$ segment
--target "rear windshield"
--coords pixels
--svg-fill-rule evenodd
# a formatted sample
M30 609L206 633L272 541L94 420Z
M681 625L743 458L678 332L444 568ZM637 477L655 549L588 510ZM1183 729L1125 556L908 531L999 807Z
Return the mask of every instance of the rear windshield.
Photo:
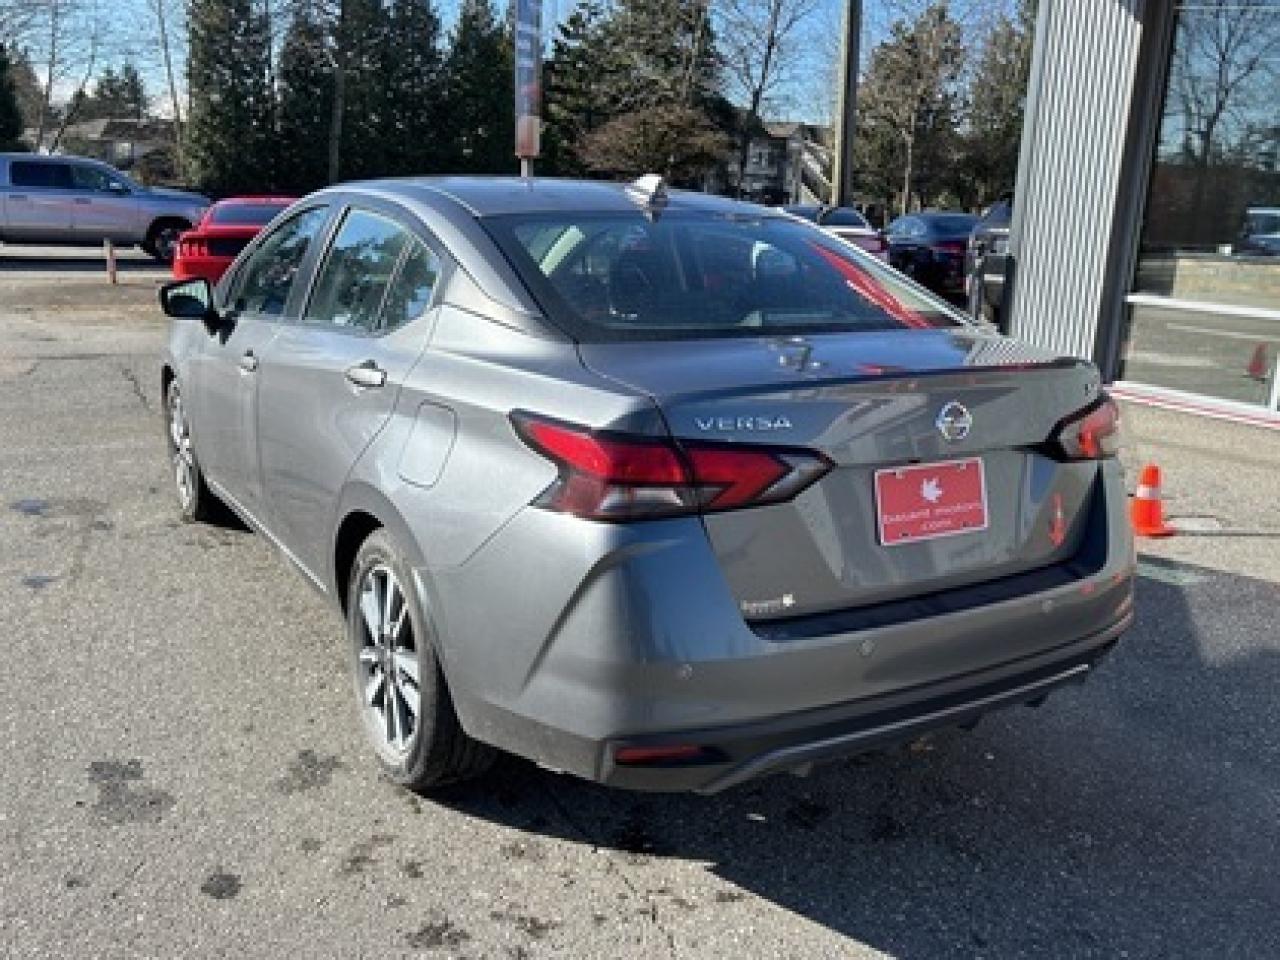
M977 216L958 214L953 215L929 217L927 221L932 232L939 236L947 238L967 238L978 221Z
M673 339L862 331L959 326L963 321L950 308L869 257L810 225L782 217L744 217L678 212L661 213L652 221L638 211L633 214L560 213L498 216L482 221L552 320L584 342L642 339Z
M288 204L266 204L234 203L236 204L217 205L210 211L210 223L221 225L265 225Z

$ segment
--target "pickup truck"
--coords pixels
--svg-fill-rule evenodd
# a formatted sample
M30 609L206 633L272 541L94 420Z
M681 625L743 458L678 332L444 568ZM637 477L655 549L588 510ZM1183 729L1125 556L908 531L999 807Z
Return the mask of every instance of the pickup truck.
M141 186L108 164L85 158L0 152L0 242L15 244L42 244L97 245L108 239L122 245L139 245L152 256L166 263L172 261L178 236L197 222L211 201L199 194Z

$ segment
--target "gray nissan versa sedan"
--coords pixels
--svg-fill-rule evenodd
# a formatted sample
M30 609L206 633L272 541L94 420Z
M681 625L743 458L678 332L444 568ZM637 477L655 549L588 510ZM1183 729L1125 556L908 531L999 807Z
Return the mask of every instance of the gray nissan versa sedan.
M354 183L314 193L280 214L239 257L215 290L199 279L166 286L161 303L175 321L161 378L180 507L188 519L208 518L219 500L267 538L345 615L355 702L371 743L392 778L416 790L482 772L499 748L595 781L636 789L716 791L774 770L792 770L1042 697L1056 686L1083 678L1131 621L1134 560L1117 449L1117 413L1090 364L986 333L878 261L814 227L756 205L666 190L656 176L628 185L548 180L449 178Z

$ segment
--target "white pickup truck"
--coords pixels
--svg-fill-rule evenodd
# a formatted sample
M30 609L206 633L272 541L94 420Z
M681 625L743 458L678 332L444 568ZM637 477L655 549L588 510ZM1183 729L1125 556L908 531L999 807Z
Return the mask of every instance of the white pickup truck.
M108 164L85 158L0 152L0 241L15 244L52 244L97 245L108 239L123 245L139 245L155 258L167 263L172 260L178 236L196 223L211 201L199 194L141 186Z

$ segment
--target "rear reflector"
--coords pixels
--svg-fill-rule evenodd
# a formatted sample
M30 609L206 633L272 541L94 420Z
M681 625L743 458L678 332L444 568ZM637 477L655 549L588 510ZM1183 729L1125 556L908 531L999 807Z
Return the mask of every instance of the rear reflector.
M608 433L516 411L510 416L517 433L532 449L556 463L561 474L535 502L538 506L590 519L623 520L678 516L768 504L790 499L830 470L832 464L822 455L806 450L720 443L676 443L672 440Z
M661 765L677 763L685 763L706 758L708 754L702 747L694 745L672 745L668 746L636 747L623 747L618 749L614 756L615 763L620 766Z

